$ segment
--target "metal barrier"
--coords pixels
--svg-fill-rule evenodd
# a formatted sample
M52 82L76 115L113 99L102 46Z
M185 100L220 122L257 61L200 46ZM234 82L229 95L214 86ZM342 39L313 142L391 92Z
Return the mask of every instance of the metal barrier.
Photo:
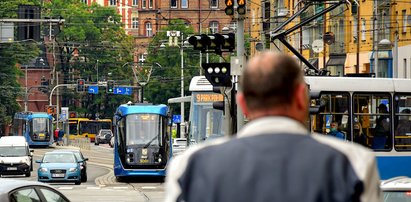
M90 138L76 138L72 140L70 140L69 145L70 146L78 147L78 148L86 150L90 150L91 147L90 142L91 144Z

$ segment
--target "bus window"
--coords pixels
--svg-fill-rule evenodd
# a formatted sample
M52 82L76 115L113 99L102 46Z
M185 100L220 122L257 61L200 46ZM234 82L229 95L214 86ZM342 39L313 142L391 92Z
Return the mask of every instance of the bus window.
M346 140L351 140L350 126L351 120L350 122L349 103L349 93L322 93L318 101L320 106L318 113L315 115L311 115L312 122L311 125L313 131L319 133L326 134L330 132L331 127L331 123L335 122L338 123L339 129L344 135Z
M390 94L374 94L363 93L359 94L353 94L353 105L354 117L358 122L356 127L361 127L360 130L363 134L365 138L365 143L364 145L378 151L379 150L391 150L392 146L392 140L390 122Z
M395 96L394 117L394 135L395 139L394 142L394 146L397 151L410 151L411 149L411 94L396 94Z

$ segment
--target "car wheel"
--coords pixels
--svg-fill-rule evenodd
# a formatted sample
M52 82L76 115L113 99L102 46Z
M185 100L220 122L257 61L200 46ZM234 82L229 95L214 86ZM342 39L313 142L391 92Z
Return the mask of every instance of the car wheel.
M25 177L30 177L31 176L31 172L30 171L26 173L25 172Z
M85 174L85 175L81 177L81 181L83 182L87 182L87 174Z
M95 145L99 145L99 142L97 138L95 140Z
M76 180L75 185L80 185L82 181L80 180L78 181L77 182Z
M124 182L124 178L123 177L117 176L116 179L117 182Z

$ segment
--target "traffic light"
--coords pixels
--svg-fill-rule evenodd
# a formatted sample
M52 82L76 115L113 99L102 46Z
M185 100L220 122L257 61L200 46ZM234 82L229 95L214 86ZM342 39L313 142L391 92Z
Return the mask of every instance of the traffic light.
M75 112L69 112L69 118L76 118L77 117L77 113Z
M201 52L214 51L215 53L220 55L223 52L231 52L234 50L235 44L235 36L233 33L225 34L221 34L215 33L217 34L208 35L204 35L206 34L192 36L188 39L189 43L193 45L195 50L201 50Z
M225 0L225 4L226 6L225 11L226 15L234 15L234 3L233 1L235 0Z
M221 101L217 101L213 102L212 106L213 106L214 109L221 110L222 110L224 114L225 110L225 101L223 96L223 99ZM221 87L213 87L213 92L216 93L222 94L221 89Z
M83 79L77 79L77 92L84 92L85 90L85 85L84 87L85 83L85 80Z
M205 76L208 81L214 86L218 87L222 87L223 86L228 87L232 85L230 71L230 63L202 63L202 66L205 71Z
M237 11L240 16L241 15L245 15L246 13L246 0L237 0L237 6L238 4Z
M106 92L109 93L114 93L114 84L115 84L114 80L108 80L107 83L107 87Z
M55 106L48 106L47 109L47 113L52 115L56 114L56 110Z

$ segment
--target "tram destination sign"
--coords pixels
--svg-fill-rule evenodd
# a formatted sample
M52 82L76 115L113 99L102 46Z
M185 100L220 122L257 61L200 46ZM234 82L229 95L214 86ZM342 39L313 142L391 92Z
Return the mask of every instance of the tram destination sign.
M196 94L195 99L195 100L197 103L214 102L223 101L224 99L222 94Z

